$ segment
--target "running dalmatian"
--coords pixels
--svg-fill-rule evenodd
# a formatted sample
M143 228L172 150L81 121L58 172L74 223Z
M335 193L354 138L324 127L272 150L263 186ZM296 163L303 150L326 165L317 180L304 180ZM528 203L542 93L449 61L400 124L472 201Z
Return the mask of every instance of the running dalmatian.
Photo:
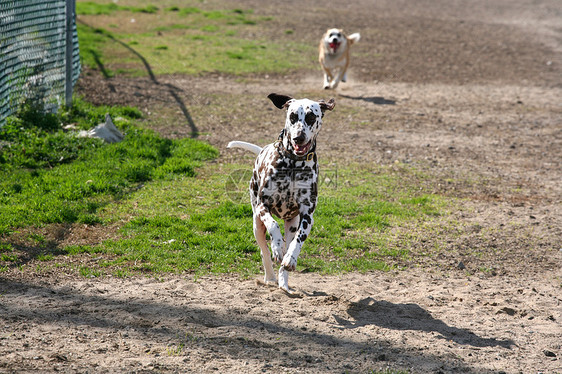
M231 141L226 148L241 148L258 154L254 167L250 187L251 202L253 213L253 225L254 235L261 250L261 255L265 273L264 282L268 285L275 284L288 293L292 293L288 284L288 271L294 271L303 244L310 232L313 224L313 215L317 201L317 188L318 166L316 151L316 139L322 125L322 119L326 110L332 110L335 105L334 99L316 102L308 99L297 100L287 96L272 93L268 97L278 109L287 109L285 125L277 141L262 148L247 142ZM272 214L284 220L285 239L282 235L280 228ZM272 256L276 263L281 263L277 279L273 269ZM266 229L271 238L271 254L266 239Z

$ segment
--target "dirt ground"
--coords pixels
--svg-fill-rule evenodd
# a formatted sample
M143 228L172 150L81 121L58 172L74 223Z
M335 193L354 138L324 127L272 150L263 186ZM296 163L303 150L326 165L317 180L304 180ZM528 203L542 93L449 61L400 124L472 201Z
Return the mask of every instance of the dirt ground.
M233 276L197 278L188 275L125 279L101 278L84 279L71 274L34 274L15 270L0 274L0 372L86 372L371 373L389 369L415 373L562 373L562 28L562 9L557 1L376 1L364 0L349 2L338 11L316 4L288 0L269 4L256 0L244 0L237 5L274 18L259 34L276 40L288 37L284 30L293 29L292 38L315 45L325 28L337 26L363 35L354 49L349 80L334 92L321 90L322 76L314 60L309 68L290 75L231 77L218 74L202 77L170 76L154 78L103 78L95 72L84 71L77 90L94 103L136 105L147 114L143 124L172 137L195 136L222 149L219 162L228 163L251 157L223 149L228 141L236 139L265 144L274 140L283 119L265 98L271 91L314 99L336 97L336 110L326 116L318 147L321 165L365 163L412 166L431 176L422 188L462 199L450 222L457 222L458 232L449 236L438 256L427 256L436 242L427 232L409 248L411 258L394 271L328 276L297 271L289 280L298 297ZM79 241L85 230L68 230L59 242Z

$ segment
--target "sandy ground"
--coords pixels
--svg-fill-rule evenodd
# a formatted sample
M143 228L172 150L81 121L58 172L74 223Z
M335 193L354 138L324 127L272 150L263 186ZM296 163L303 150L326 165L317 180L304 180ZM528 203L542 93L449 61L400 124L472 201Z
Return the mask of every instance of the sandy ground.
M290 279L302 297L290 298L281 291L256 285L254 281L228 277L115 280L110 279L94 280L59 279L57 283L34 283L3 280L2 302L3 326L0 349L3 358L1 370L22 372L43 371L82 372L213 372L249 373L272 372L299 373L366 373L387 368L410 370L414 373L461 372L553 373L560 370L560 331L561 309L560 284L551 273L505 277L464 276L462 271L445 274L411 268L408 272L365 274L349 274L339 277L297 273Z
M412 255L397 271L329 276L296 271L289 281L298 292L297 297L233 276L193 278L189 275L125 279L86 279L70 274L21 272L15 269L0 274L0 372L80 372L370 373L390 369L414 373L562 373L562 88L560 6L556 1L435 2L356 1L338 11L310 5L314 12L294 16L292 12L300 0L268 5L249 0L242 4L274 19L272 27L262 32L275 39L275 31L293 28L304 40L316 44L316 35L337 23L351 32L362 32L348 81L335 92L322 91L319 70L300 71L291 76L257 76L241 79L216 75L204 77L123 78L101 79L99 74L85 71L78 90L94 103L138 105L148 116L144 123L171 137L192 136L192 132L221 149L220 163L239 162L243 154L224 151L227 141L237 139L263 144L273 140L281 127L279 114L265 98L272 91L315 98L336 97L337 109L327 116L318 144L322 165L340 163L407 164L431 176L424 188L459 199L460 209L452 215L459 231L449 236L438 256L427 256L436 242L426 233L408 249ZM95 228L88 234L76 227L55 238L60 244L93 239L91 232L108 235Z

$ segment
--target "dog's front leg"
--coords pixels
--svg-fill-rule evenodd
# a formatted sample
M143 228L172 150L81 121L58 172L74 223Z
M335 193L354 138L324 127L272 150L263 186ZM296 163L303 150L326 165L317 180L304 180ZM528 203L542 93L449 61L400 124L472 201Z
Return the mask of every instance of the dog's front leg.
M285 234L285 241L287 246L293 242L294 238L299 227L300 218L297 214L297 216L290 220L286 220L284 228ZM280 288L290 293L291 293L288 284L288 271L282 265L279 269L278 278L279 279L278 284Z
M337 87L342 79L344 72L340 69L335 75L335 76L331 82L330 84L330 88L333 89L337 88Z
M326 68L324 68L324 81L323 88L326 89L330 88L330 82L333 78L333 77L330 70Z
M296 269L297 259L300 253L303 244L306 239L310 233L312 227L313 221L313 213L308 211L304 213L301 213L300 218L299 228L290 244L287 243L288 248L286 253L281 264L284 269L288 271L293 271Z

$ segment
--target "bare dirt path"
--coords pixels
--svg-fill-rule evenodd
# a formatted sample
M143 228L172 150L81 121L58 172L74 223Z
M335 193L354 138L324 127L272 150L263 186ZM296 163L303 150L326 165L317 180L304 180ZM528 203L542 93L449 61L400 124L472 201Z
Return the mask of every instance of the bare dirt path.
M219 162L239 162L241 155L224 152L225 144L234 138L264 144L273 140L280 127L280 113L272 108L265 95L273 91L318 99L333 95L338 104L328 118L318 141L322 164L406 164L431 176L424 188L461 199L459 212L452 213L460 231L451 237L438 257L423 255L435 245L429 233L411 246L411 258L400 271L332 276L296 272L290 282L300 293L299 299L236 277L167 276L160 279L85 279L63 274L38 275L13 271L0 274L0 372L75 372L368 373L388 368L416 373L562 373L562 72L560 19L562 11L557 1L418 1L350 1L340 11L309 3L310 12L294 11L303 7L302 1L268 2L246 0L239 4L274 18L262 35L280 39L289 28L296 39L315 45L323 30L336 24L351 32L361 31L363 40L356 46L349 82L335 92L320 91L321 77L313 61L310 69L287 76L224 77L159 77L158 85L149 79L103 78L91 72L83 73L78 90L94 103L138 105L147 115L144 124L172 137L192 136L195 127L199 137L222 149Z

